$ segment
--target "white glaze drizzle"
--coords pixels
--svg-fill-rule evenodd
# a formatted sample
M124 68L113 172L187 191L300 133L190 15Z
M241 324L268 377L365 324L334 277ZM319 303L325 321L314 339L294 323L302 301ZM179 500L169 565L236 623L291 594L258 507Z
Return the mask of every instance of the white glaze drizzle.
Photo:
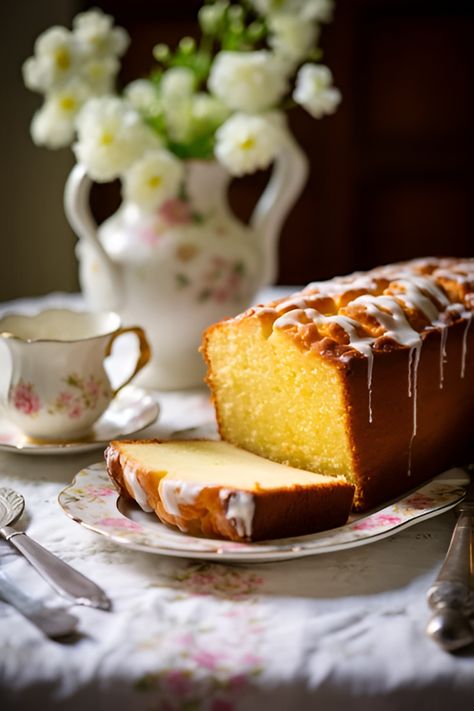
M253 493L240 491L233 491L226 489L222 489L218 494L223 505L227 504L225 515L227 519L234 527L239 536L244 537L251 537L253 526L253 519L255 511L255 505Z
M350 303L363 305L369 315L373 316L384 328L386 335L402 345L409 347L409 379L408 392L410 399L413 394L413 428L410 447L416 434L417 371L419 360L419 353L422 343L420 334L411 327L402 308L393 297L365 295L356 298ZM313 309L296 309L286 313L275 321L274 327L279 328L289 325L302 326L301 316L305 316L307 320L318 325L327 324L333 322L338 324L349 336L350 345L368 358L368 396L369 424L373 421L372 403L373 345L376 339L372 337L360 337L357 332L357 328L361 325L356 321L346 316L330 316L326 317ZM415 347L417 354L412 367L412 351Z
M159 493L162 504L166 512L174 516L182 516L181 507L195 504L202 490L211 487L211 482L206 484L169 479L165 477L160 481ZM251 537L252 532L252 525L255 508L254 497L250 492L238 491L233 491L226 489L221 489L219 497L223 505L227 506L225 513L226 517L233 525L239 536Z
M417 389L419 362L420 361L422 340L420 339L419 343L413 346L409 351L408 370L408 391L409 397L413 399L412 418L412 431L409 443L408 454L407 476L411 476L411 467L413 443L417 432Z
M463 264L461 265L457 265L451 269L443 269L445 268L436 269L433 274L434 276L444 278L455 282L461 286L472 283L474 276L474 266L467 264Z
M287 299L280 303L275 306L275 310L278 314L286 309L306 309L307 305L306 299L303 298L298 294L294 296Z
M409 457L408 474L411 474L411 452L413 443L417 430L417 384L418 368L422 342L420 334L411 327L402 308L392 297L382 296L374 297L370 295L356 298L353 303L362 303L366 308L368 313L378 320L385 329L387 335L397 342L410 348L408 360L408 395L413 401L413 419L412 432L409 445Z
M420 334L412 328L409 323L402 308L393 297L383 295L379 296L364 295L353 300L350 304L362 304L366 309L367 313L377 320L383 327L385 331L385 336L404 346L411 347L415 345L420 341Z
M374 358L372 349L370 349L370 355L367 360L368 362L367 380L368 384L368 404L369 420L369 424L372 424L373 420L372 395L372 384L373 368Z
M433 300L437 302L446 309L451 303L442 290L431 280L426 277L414 275L408 275L404 274L402 279L397 279L395 283L391 285L391 290L396 294L398 299L404 303L408 308L416 309L425 315L440 331L439 380L439 388L442 389L444 382L444 365L446 361L446 342L448 333L447 325L439 320L440 311ZM402 287L403 293L398 293L398 287ZM429 294L430 298L425 294Z
M317 325L332 323L336 323L346 332L349 337L351 347L352 347L366 357L368 362L367 383L368 381L368 400L369 424L373 422L372 399L372 386L373 364L374 354L373 356L372 345L375 340L371 337L360 337L357 332L358 322L346 316L340 315L324 316L314 309L295 309L278 318L274 323L274 327L280 328L289 325L294 325L298 327L302 325L300 318L303 314L311 321Z
M447 360L447 354L446 347L448 332L448 325L439 321L435 321L436 325L440 331L440 346L439 369L439 388L443 390L444 382L444 366Z
M152 507L149 506L147 496L143 488L140 484L137 477L137 468L130 462L125 461L122 468L124 478L128 486L132 492L133 497L143 511L148 512L153 511Z
M463 336L462 349L461 368L461 372L460 377L464 378L465 374L465 370L467 351L467 339L468 333L472 320L473 315L472 312L466 312L470 315L467 318L467 320Z
M160 481L159 488L159 493L161 501L166 512L174 516L181 516L180 506L194 505L202 489L209 486L209 484L203 485L202 483L186 482L174 479L169 479L165 477Z
M433 300L436 301L446 308L450 302L440 288L430 280L425 277L404 275L404 278L398 279L391 285L391 290L397 297L399 301L406 303L408 307L413 308L421 312L432 322L438 318L440 312ZM401 292L397 291L399 287L403 288Z
M361 304L369 315L384 328L384 337L389 338L409 349L408 364L408 395L413 401L413 422L409 448L409 459L408 472L411 473L412 445L417 432L417 395L418 371L421 353L422 337L410 324L400 303L411 309L422 313L431 323L428 329L436 328L440 330L439 389L444 387L444 368L447 357L448 324L439 318L441 312L454 312L467 319L463 340L461 377L464 377L467 352L467 337L473 313L464 309L463 304L453 304L435 280L437 276L444 276L462 284L470 282L474 276L474 261L455 264L434 258L430 260L415 260L411 263L382 267L365 274L360 272L346 277L337 277L327 282L312 282L300 293L282 302L274 308L274 314L286 309L293 309L275 319L274 328L289 326L303 328L309 323L314 323L317 327L335 322L349 335L349 345L368 358L368 376L369 422L372 422L372 390L373 346L377 338L359 336L359 329L365 326L344 315L325 316L315 309L307 308L307 300L319 296L340 298L343 294L361 289L374 292L378 289L377 278L389 279L391 295L364 294L350 301L351 306ZM438 265L430 275L413 273L409 267L428 267ZM461 270L468 274L459 274Z

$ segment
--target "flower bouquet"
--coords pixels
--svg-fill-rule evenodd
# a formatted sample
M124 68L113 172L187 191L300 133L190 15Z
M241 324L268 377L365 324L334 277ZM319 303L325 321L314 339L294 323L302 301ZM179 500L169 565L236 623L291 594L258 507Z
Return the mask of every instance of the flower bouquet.
M125 195L138 204L151 208L178 194L183 180L183 160L217 158L235 177L265 168L275 159L284 139L282 132L282 110L300 104L316 119L335 111L341 99L339 91L333 87L331 72L326 66L315 62L320 55L317 45L321 23L331 20L333 0L250 0L238 3L219 0L203 5L198 15L202 34L199 44L189 37L183 38L174 52L165 44L157 44L153 53L157 64L149 78L134 81L120 94L115 91L115 82L120 66L119 59L128 48L129 38L124 29L113 26L113 19L97 9L80 14L74 19L72 32L63 27L54 27L41 34L35 45L35 53L23 66L26 87L45 95L45 102L33 118L31 131L34 142L54 149L73 143L73 152L95 181L102 182L123 178ZM291 80L296 72L296 85L292 87Z
M153 49L155 64L148 77L135 80L118 92L115 80L130 39L124 29L114 26L112 18L96 8L75 17L72 30L56 26L43 33L36 42L34 54L23 67L26 86L44 95L44 103L32 119L31 131L34 142L55 149L71 144L78 163L66 185L66 212L78 236L81 284L91 307L114 307L125 319L145 325L156 355L167 361L167 376L152 379L171 388L184 378L168 376L172 369L187 373L186 381L197 382L186 356L191 350L195 357L202 330L211 323L248 307L260 287L273 282L277 269L277 244L279 229L306 181L306 159L288 130L285 113L299 104L317 119L335 111L341 99L318 47L321 24L331 20L333 0L218 0L205 3L199 11L200 40L184 37L175 48L159 43ZM225 193L229 179L267 168L273 161L276 167L247 227L238 222L228 208ZM124 204L97 230L87 205L89 181L105 182L120 178ZM186 332L177 333L177 320L189 322ZM157 334L166 332L166 342Z

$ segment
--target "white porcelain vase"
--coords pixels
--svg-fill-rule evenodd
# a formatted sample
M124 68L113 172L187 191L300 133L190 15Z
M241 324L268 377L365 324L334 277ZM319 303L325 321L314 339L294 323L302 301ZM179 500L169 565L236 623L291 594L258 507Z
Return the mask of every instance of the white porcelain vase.
M113 309L120 314L124 323L139 324L144 328L152 347L152 358L138 379L140 384L159 389L176 389L192 387L202 383L205 365L198 351L203 331L212 323L238 313L251 305L258 290L274 282L278 264L278 240L281 226L304 186L308 168L306 157L288 132L286 146L275 163L272 175L255 209L248 226L238 221L228 207L227 190L231 177L221 165L213 161L188 161L186 173L186 198L171 200L155 212L146 212L124 201L115 214L97 228L91 214L89 204L90 181L82 165L75 165L68 179L65 192L65 207L68 220L79 238L77 249L81 286L88 306L95 310Z

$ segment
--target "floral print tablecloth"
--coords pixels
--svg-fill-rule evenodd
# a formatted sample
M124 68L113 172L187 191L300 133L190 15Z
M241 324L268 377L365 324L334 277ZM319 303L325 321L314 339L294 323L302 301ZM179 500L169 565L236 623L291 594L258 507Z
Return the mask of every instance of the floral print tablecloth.
M368 711L425 708L433 711L471 704L474 692L474 654L472 649L451 657L440 650L423 634L429 615L424 596L434 577L448 545L454 518L452 511L424 522L383 541L355 549L284 562L231 565L159 556L120 547L68 519L57 504L57 495L81 468L101 458L101 451L65 456L41 456L0 453L0 482L24 493L28 507L18 527L24 526L32 536L101 585L113 601L112 613L75 606L70 610L79 618L79 633L75 641L61 643L50 641L11 607L0 601L0 709L125 709L132 711L239 711L301 709ZM146 435L165 436L183 429L203 426L212 431L212 413L206 391L158 395L162 409L160 420L146 431ZM24 560L4 542L0 543L0 571L31 594L52 605L63 604Z

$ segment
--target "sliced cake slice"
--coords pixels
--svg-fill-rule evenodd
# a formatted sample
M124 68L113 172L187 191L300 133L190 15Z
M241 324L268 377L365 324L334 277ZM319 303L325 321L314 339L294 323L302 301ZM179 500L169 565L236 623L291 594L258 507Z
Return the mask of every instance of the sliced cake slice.
M354 487L343 478L327 476L290 467L268 460L222 441L201 440L153 441L112 441L106 450L105 457L109 474L122 495L135 500L143 510L156 513L160 520L193 535L218 536L237 541L265 540L307 534L343 525L347 520L352 503Z

